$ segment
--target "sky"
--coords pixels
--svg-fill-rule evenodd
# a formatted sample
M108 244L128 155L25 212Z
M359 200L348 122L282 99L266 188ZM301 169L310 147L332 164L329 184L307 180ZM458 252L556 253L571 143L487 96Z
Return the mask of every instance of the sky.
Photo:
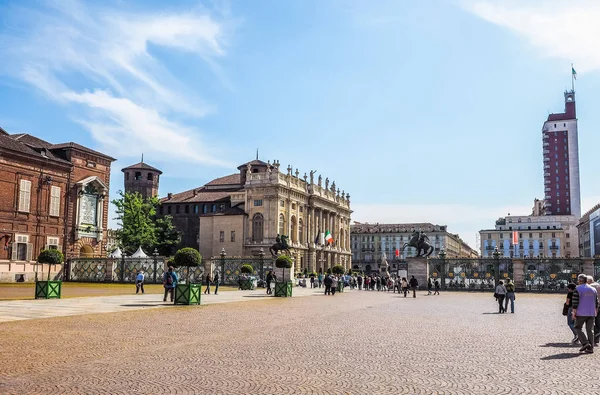
M534 198L543 198L542 125L548 113L564 111L564 90L571 87L571 62L577 71L576 96L579 124L582 212L600 202L600 186L594 175L594 153L600 138L593 125L599 123L600 66L600 2L593 0L424 0L350 0L156 1L0 0L0 126L10 133L28 133L55 143L74 141L113 156L111 194L114 198L124 182L120 168L139 162L143 152L145 162L162 170L160 195L185 191L236 171L236 167L259 156L263 161L278 159L284 169L289 165L303 174L315 169L351 195L352 220L375 223L429 222L446 225L475 248L477 231L492 228L500 215L529 215Z

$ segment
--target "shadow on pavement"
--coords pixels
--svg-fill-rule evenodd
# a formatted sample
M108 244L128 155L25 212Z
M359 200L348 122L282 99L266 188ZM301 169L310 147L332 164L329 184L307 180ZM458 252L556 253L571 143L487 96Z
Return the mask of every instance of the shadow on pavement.
M548 343L544 345L540 345L539 347L547 347L564 348L568 348L579 347L579 345L575 345L571 343Z
M270 297L273 295L268 295L264 294L266 295L250 295L242 296L245 298L259 298Z
M486 315L494 314L493 315L501 314L497 312L485 312L481 314Z
M582 354L574 353L561 353L559 354L553 355L545 357L539 358L542 360L548 360L567 359L576 358L580 356Z
M138 304L124 304L120 306L125 307L148 307L159 306L163 304L144 304L140 303Z

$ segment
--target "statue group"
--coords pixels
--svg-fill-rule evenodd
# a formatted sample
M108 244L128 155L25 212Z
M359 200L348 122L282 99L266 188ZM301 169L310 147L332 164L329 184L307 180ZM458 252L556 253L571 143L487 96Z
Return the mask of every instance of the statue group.
M277 234L276 239L276 243L272 245L269 249L273 257L277 257L280 253L285 252L287 256L291 255L290 250L290 248L288 244L288 239L289 237L285 235L281 235Z
M414 231L411 236L410 242L404 244L401 251L404 251L406 247L413 247L417 249L417 253L416 257L422 257L420 256L429 257L435 248L428 242L430 241L426 234L421 231Z

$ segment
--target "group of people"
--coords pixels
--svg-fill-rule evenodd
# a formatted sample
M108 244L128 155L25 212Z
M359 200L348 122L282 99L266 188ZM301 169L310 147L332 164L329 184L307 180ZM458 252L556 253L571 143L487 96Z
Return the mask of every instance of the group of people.
M600 284L591 277L584 274L580 274L577 279L579 285L571 284L567 285L568 292L565 303L563 307L563 313L567 318L567 324L571 330L574 336L572 343L575 344L581 343L581 347L579 351L585 353L593 353L594 347L599 345L600 339L600 317L598 313L600 290ZM586 329L584 333L583 329L584 324Z
M499 281L498 285L496 286L494 296L498 302L499 308L499 314L506 313L509 301L510 301L511 313L514 313L515 291L515 286L509 277L506 281L505 285L503 281Z

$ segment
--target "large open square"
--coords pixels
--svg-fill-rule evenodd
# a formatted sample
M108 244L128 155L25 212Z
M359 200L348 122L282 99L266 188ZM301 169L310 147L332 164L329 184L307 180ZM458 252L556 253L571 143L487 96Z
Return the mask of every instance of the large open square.
M380 292L350 291L330 297L317 294L292 298L257 298L251 301L216 304L194 307L173 307L103 314L94 314L0 323L0 392L4 394L68 393L107 394L193 393L200 394L505 394L594 394L600 391L599 354L578 356L578 348L569 344L571 337L561 312L564 295L517 294L516 314L495 314L496 306L491 293L443 293L439 296L428 296L421 291L416 299Z

